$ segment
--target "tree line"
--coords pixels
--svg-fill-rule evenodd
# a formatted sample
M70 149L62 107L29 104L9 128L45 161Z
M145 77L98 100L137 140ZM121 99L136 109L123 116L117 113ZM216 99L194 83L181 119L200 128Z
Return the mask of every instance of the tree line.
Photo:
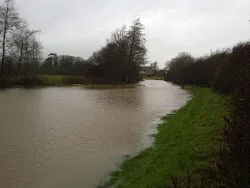
M99 50L93 53L88 59L84 60L83 58L70 56L67 55L59 56L55 53L50 54L49 56L41 66L40 72L44 73L70 75L79 75L91 78L95 78L101 83L113 83L120 84L138 82L141 78L140 72L141 68L146 62L146 58L147 50L145 44L146 40L143 33L144 29L143 25L138 17L133 21L132 25L128 28L125 26L119 28L111 34L111 37L107 41L105 45Z
M14 1L12 0L5 0L0 7L0 42L1 59L0 80L1 86L5 84L8 77L24 77L25 80L31 74L35 74L35 70L39 65L41 58L41 51L42 47L37 35L40 32L37 30L33 30L29 29L28 25L24 19L20 17L18 13L15 8Z
M236 82L240 75L240 71L248 66L250 55L250 42L243 43L239 43L231 48L224 49L213 52L209 55L196 58L189 54L184 52L179 54L178 56L167 62L165 80L170 81L177 84L190 84L194 85L212 87L217 91L225 93L229 93L233 91L237 87Z
M221 140L222 150L218 157L217 168L221 183L226 187L247 187L250 183L250 141L249 137L250 133L250 42L242 42L230 48L219 50L208 55L196 58L187 53L180 53L178 56L167 62L165 80L170 81L174 83L183 85L187 84L192 85L210 87L216 91L221 93L228 94L232 97L230 101L231 111L229 116L224 118L224 126Z
M38 38L39 31L29 29L28 25L24 19L20 17L15 8L14 0L5 0L0 7L0 48L1 52L0 85L2 88L10 85L27 84L40 84L39 76L44 75L68 75L85 76L85 83L89 80L94 80L99 83L113 83L120 84L138 82L141 78L140 69L146 62L146 58L147 50L145 44L146 41L144 33L144 27L139 18L135 19L132 23L130 27L123 26L112 33L110 37L102 48L95 52L87 59L66 55L59 56L55 53L51 53L47 58L43 60L42 55L42 46Z

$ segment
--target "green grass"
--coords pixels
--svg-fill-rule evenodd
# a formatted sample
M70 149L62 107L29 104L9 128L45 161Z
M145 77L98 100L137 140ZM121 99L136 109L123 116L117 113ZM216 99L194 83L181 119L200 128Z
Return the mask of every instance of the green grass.
M36 76L32 77L32 76L28 77L25 82L24 76L19 77L11 76L7 78L5 87L26 86L74 86L72 85L80 86L85 88L94 89L102 89L123 88L131 88L135 87L135 84L102 84L106 82L105 81L99 78L80 76L60 75L39 75L41 76ZM147 77L144 79L159 80L163 80L163 77Z
M76 84L76 86L80 86L85 88L94 89L108 89L123 88L134 88L135 86L135 84L118 85L112 84L81 84L83 85L79 84Z
M9 77L7 78L6 87L25 86L77 86L92 89L102 89L123 88L130 88L135 87L135 84L96 84L101 82L99 80L95 78L88 78L83 76L79 76L59 75L41 75L43 76L28 77L25 82L24 77Z
M63 82L63 80L65 76L55 75L45 75L43 76L38 76L38 78L44 85L48 85L59 86L65 85Z
M113 186L121 188L164 188L169 183L169 179L172 175L178 178L182 178L190 174L194 174L203 167L207 166L212 155L218 152L218 143L212 140L218 135L223 123L223 115L226 115L225 105L227 97L213 93L209 88L186 88L191 90L194 95L193 99L189 101L186 105L175 113L170 115L166 115L163 119L164 123L158 126L159 132L155 137L155 142L154 146L141 152L136 156L126 161L121 165L120 170L113 173L111 179L102 186L100 187L113 187Z
M46 85L58 86L73 85L91 89L103 89L122 88L130 88L135 87L135 84L128 84L124 85L114 84L99 84L93 83L91 83L96 81L94 80L90 80L87 78L83 76L65 76L51 75L48 75L44 76L40 76L39 79L40 80Z
M162 76L163 77L159 76L147 76L143 78L146 80L164 80L164 77Z
M8 77L6 81L7 85L7 87L18 86L18 85L23 86L58 86L71 85L64 81L64 79L70 77L71 79L71 76L66 76L48 75L45 75L41 76L33 76L27 77L26 82L24 76L15 77Z

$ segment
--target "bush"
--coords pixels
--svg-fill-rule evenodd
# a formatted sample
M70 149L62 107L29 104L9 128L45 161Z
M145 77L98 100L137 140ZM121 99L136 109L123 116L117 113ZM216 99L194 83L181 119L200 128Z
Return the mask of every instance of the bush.
M235 83L237 88L234 93L233 98L233 104L234 108L229 118L225 118L225 124L223 134L223 142L225 146L221 156L220 161L218 165L221 175L224 184L230 187L246 187L250 185L250 129L250 73L250 62L241 72L239 79Z
M181 58L178 56L170 61L170 65L166 75L165 80L180 84L188 84L212 87L215 91L219 92L232 94L232 111L229 117L225 117L225 121L224 125L222 138L223 148L219 156L218 167L220 179L220 183L227 187L248 187L250 183L250 106L250 42L236 44L233 48L215 52L207 56L197 58L189 62L187 58Z
M165 76L165 81L170 81L177 84L189 84L199 86L213 87L216 91L224 93L228 93L232 92L235 88L235 83L240 74L240 72L247 64L250 58L250 42L245 43L240 43L235 46L231 49L226 49L218 51L212 53L208 56L198 57L200 58L194 58L190 55L186 53L180 53L177 57L172 59L169 64L167 72Z

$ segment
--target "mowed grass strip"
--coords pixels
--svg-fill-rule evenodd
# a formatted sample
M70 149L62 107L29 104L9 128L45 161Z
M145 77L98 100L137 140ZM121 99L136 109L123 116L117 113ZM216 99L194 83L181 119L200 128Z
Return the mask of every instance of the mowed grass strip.
M203 167L208 165L211 156L219 151L219 143L215 141L215 137L219 135L219 131L223 125L223 117L226 113L225 106L227 99L225 96L214 93L211 89L205 88L190 87L188 88L193 94L193 98L182 108L173 114L167 115L163 119L164 123L158 126L159 131L157 135L155 135L155 142L154 146L139 153L139 155L127 160L121 165L120 169L112 174L111 179L102 186L100 187L138 188L164 188L169 182L169 178L172 177L184 178L189 174L195 173Z

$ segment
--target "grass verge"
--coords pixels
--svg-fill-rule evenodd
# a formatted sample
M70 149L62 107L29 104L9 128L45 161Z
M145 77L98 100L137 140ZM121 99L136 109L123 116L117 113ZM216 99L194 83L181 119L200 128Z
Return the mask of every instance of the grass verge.
M143 78L146 80L164 80L164 77L162 76L147 76Z
M164 122L158 127L159 132L155 137L155 142L154 146L141 152L136 156L127 160L121 165L120 170L113 173L111 179L100 187L138 188L154 188L177 187L177 181L174 180L185 178L190 175L196 174L201 169L208 166L213 155L219 151L219 144L215 141L215 137L219 135L219 131L223 125L223 116L227 113L225 109L225 104L228 97L216 94L207 88L186 88L191 90L194 95L192 100L191 100L182 108L175 113L170 115L166 115L163 119ZM184 188L188 186L180 186Z
M133 88L137 85L133 84L128 84L120 85L116 84L118 85L112 84L82 84L82 85L80 84L76 84L74 85L79 86L90 89L108 89L123 88Z
M98 78L79 76L58 75L44 75L40 76L35 76L27 77L26 79L23 77L8 77L5 82L5 88L19 86L26 86L24 87L33 86L78 86L91 89L102 89L123 88L130 88L135 87L135 84L104 84L102 79Z

